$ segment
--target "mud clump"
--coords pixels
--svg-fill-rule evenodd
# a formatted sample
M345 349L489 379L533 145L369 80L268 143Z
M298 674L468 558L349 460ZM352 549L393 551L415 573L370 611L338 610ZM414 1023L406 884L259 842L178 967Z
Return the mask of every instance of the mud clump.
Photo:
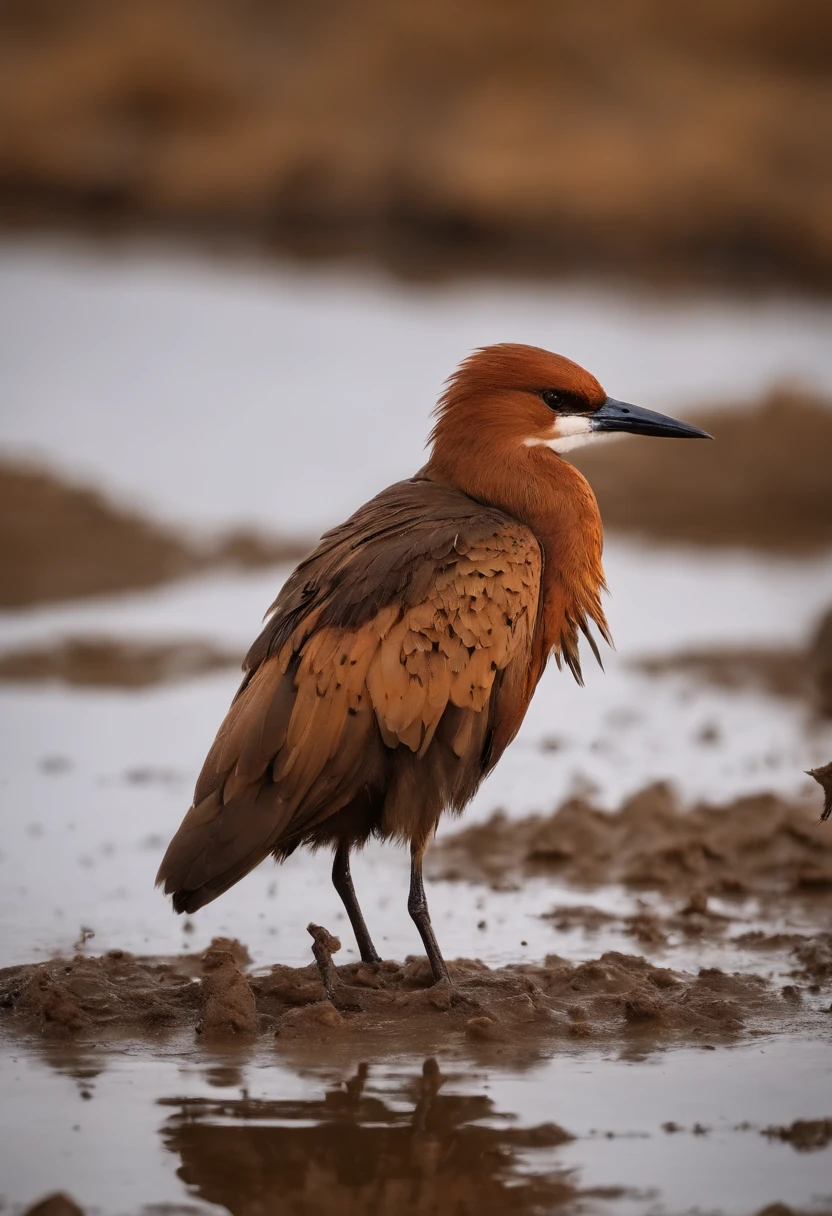
M21 993L18 1010L32 1020L41 1022L45 1030L59 1033L80 1030L93 1024L91 1018L83 1011L70 987L46 967L39 968L27 981Z
M203 957L203 973L201 981L202 1009L201 1031L207 1035L218 1034L250 1034L256 1031L258 1022L254 996L232 950L216 941Z
M69 1196L62 1192L55 1192L38 1201L26 1210L23 1216L84 1216L84 1212Z
M824 792L824 805L822 813L822 820L827 820L832 812L832 762L822 766L811 770L807 770L808 774L814 778L822 788Z
M814 552L832 545L832 491L828 455L832 447L832 411L828 401L785 387L775 390L754 409L729 409L695 414L695 422L711 433L718 442L669 445L659 461L647 440L631 437L575 453L574 463L585 473L595 491L606 527L670 542L688 542L710 546L745 546L789 554Z
M260 536L252 532L238 532L200 542L113 503L95 490L71 483L51 471L3 460L0 469L0 607L13 608L80 597L150 587L216 566L252 568L301 559L311 548L307 543Z
M787 1126L772 1126L765 1129L762 1134L771 1139L775 1139L791 1144L798 1152L809 1152L825 1149L832 1141L832 1118L812 1120L799 1119Z
M617 882L631 888L661 891L698 899L707 895L757 897L769 900L827 898L832 888L832 833L818 821L817 807L790 803L773 794L752 795L721 806L700 805L684 812L669 787L659 784L647 787L626 801L618 812L604 812L582 798L567 800L554 814L515 821L498 812L486 823L472 826L436 843L430 863L437 877L483 882L499 887L526 874L556 873L558 878L584 887Z
M182 960L175 963L160 960L139 958L118 949L100 957L77 955L70 959L57 959L46 963L16 966L0 971L0 1022L45 1034L61 1036L92 1028L109 1027L122 1032L138 1032L195 1023L199 1012L199 989L183 968L193 964Z

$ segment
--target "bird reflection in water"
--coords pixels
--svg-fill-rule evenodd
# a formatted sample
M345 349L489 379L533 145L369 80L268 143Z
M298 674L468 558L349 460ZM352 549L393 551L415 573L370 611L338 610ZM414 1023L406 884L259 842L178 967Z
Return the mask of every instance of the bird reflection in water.
M551 1150L573 1138L553 1123L527 1128L513 1128L485 1094L440 1093L443 1077L435 1060L426 1060L420 1076L403 1077L396 1086L368 1093L369 1068L363 1063L343 1086L312 1099L262 1100L243 1096L237 1099L165 1099L162 1104L178 1108L162 1130L166 1147L181 1158L180 1176L199 1199L223 1206L236 1216L288 1213L297 1216L426 1213L459 1216L548 1211L588 1193L577 1191L571 1171L556 1166Z

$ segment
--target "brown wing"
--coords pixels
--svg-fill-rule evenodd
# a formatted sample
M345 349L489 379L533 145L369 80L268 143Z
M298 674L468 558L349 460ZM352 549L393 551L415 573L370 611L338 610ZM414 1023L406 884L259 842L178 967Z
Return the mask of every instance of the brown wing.
M361 797L377 800L382 834L408 837L414 833L414 814L434 825L443 805L462 806L520 723L537 615L541 568L539 544L526 527L450 488L419 478L392 487L323 539L317 551L293 574L273 607L273 616L247 657L243 684L214 742L197 783L193 805L166 853L158 876L178 910L195 910L227 889L271 852L287 852L325 820ZM494 693L504 680L521 712L510 731L503 728L497 753L493 743Z

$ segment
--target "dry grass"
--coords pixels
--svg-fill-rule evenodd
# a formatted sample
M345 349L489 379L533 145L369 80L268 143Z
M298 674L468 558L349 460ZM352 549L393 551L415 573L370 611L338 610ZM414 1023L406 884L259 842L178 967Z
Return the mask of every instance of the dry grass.
M411 274L459 267L537 271L570 268L828 285L832 280L832 102L832 8L823 0L600 0L579 6L563 0L464 0L457 5L360 0L346 7L324 0L298 5L251 0L75 0L7 0L0 9L0 212L7 221L102 221L237 234L308 255L359 250Z

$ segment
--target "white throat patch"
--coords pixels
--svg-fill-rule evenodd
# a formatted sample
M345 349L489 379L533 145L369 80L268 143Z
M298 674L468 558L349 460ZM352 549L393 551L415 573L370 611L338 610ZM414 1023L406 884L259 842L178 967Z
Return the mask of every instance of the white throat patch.
M524 440L524 446L545 446L558 453L563 453L584 445L593 439L598 437L598 433L593 431L591 427L591 420L587 417L580 415L563 415L556 420L552 428L551 436L545 438L535 437Z

